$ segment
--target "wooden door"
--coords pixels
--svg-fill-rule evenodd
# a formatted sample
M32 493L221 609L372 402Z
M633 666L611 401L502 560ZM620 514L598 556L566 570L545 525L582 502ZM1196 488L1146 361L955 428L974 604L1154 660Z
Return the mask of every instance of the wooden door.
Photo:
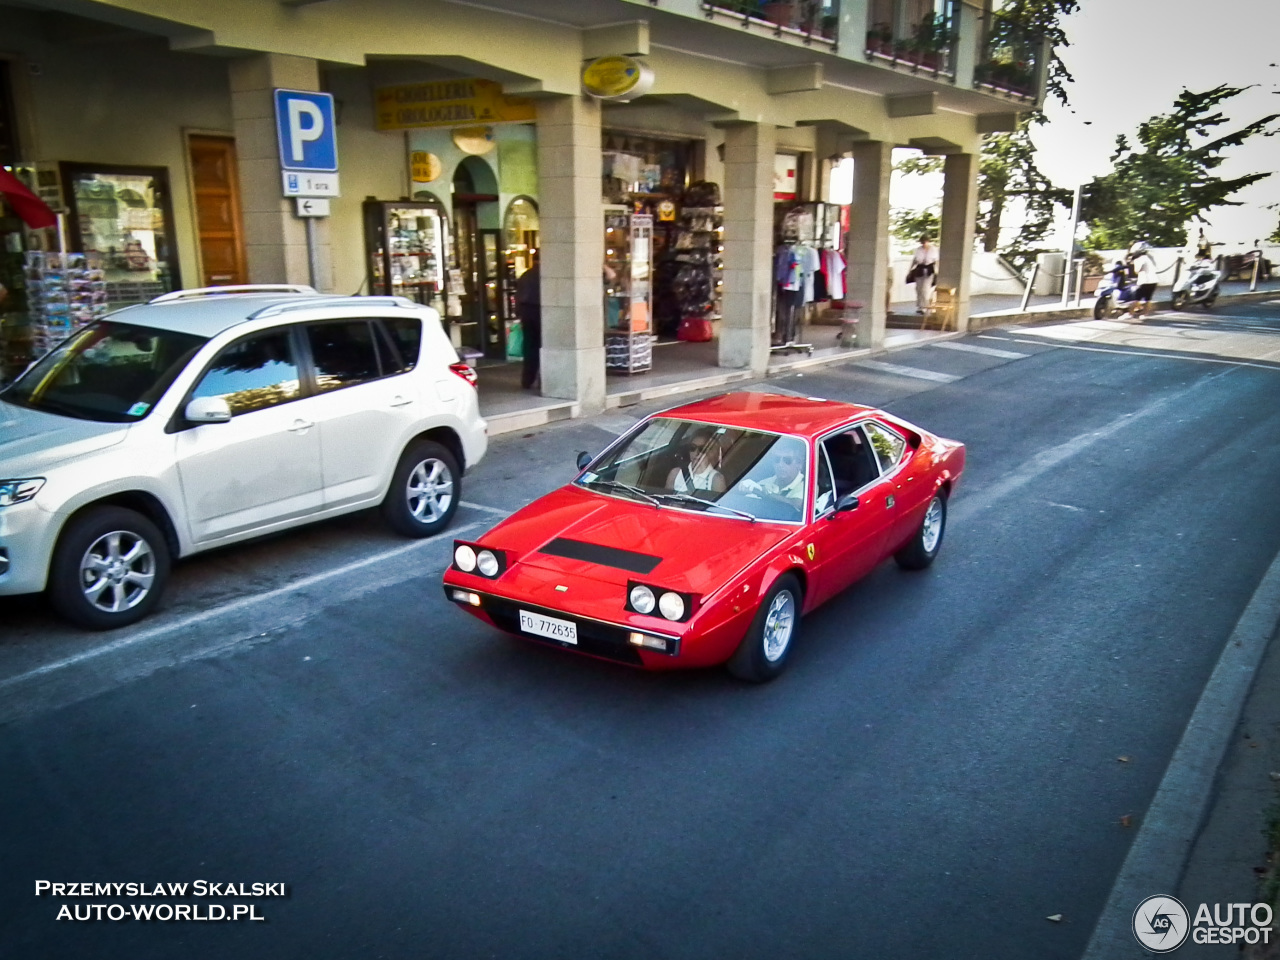
M248 282L238 187L238 174L234 138L191 135L189 139L189 152L197 218L203 282L206 286L243 284Z

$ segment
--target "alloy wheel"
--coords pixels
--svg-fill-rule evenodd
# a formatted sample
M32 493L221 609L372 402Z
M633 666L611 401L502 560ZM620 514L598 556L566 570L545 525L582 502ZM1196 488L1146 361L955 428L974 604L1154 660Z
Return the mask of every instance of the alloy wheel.
M772 599L766 617L763 634L763 645L765 658L771 663L778 661L786 651L794 632L795 620L795 599L789 590L783 589Z
M409 509L416 520L424 523L437 521L447 513L454 495L454 482L450 469L440 460L431 458L418 463L409 475L406 492Z
M931 502L924 519L921 532L921 544L925 552L931 554L936 550L942 533L943 525L943 508L941 498L935 497Z
M143 601L151 591L155 580L157 561L152 547L145 539L128 530L118 530L104 534L94 541L83 555L80 565L80 582L85 598L92 607L106 613L119 613L133 608Z

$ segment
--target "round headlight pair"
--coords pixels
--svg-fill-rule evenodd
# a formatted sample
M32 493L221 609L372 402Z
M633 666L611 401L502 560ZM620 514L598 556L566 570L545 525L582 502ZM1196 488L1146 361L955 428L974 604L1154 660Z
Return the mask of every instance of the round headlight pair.
M470 546L463 544L455 548L454 561L459 569L469 573L477 570L483 576L492 578L498 574L500 567L497 557L492 551L485 549L477 551Z
M629 599L632 607L636 612L647 615L652 613L656 607L664 618L673 621L679 621L684 617L686 609L685 601L679 594L669 591L663 592L660 598L656 598L652 589L644 585L636 585L630 590Z

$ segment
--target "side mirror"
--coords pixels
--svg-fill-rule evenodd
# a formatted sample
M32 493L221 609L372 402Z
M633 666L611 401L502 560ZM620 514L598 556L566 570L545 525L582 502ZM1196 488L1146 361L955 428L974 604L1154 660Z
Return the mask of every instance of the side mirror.
M196 424L229 422L232 418L232 412L226 400L222 397L202 397L191 400L187 405L184 412L184 416L187 421Z
M855 493L848 493L839 499L836 505L836 513L850 512L857 509L859 505L859 499Z
M582 451L578 453L576 460L576 465L579 470L583 469L590 463L593 458L592 455L585 451Z

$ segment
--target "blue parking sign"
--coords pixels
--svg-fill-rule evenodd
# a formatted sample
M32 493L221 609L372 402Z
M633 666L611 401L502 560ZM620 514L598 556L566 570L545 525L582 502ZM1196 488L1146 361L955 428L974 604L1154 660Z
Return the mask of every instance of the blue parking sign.
M320 172L336 172L338 168L333 96L327 93L281 89L275 89L276 117L281 165L284 170Z

